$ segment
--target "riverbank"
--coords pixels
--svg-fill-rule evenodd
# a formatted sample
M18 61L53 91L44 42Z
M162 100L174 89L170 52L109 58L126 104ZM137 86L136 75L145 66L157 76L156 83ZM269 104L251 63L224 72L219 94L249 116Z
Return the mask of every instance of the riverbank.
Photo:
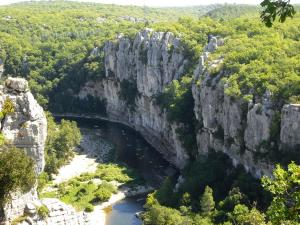
M99 165L104 166L109 165L103 162L107 161L107 157L111 157L110 152L114 149L110 142L102 135L106 132L97 125L93 125L92 129L81 128L82 136L80 147L75 152L73 159L65 166L61 167L57 175L55 175L52 184L46 188L47 192L57 193L52 196L61 198L62 196L59 190L59 185L63 183L65 184L71 180L77 180L79 181L88 174L97 173L97 169L99 169ZM128 197L144 195L144 196L155 189L153 187L145 185L136 185L129 187L119 182L113 181L107 182L117 187L118 191L112 194L108 200L99 204L94 204L93 208L93 212L86 212L85 215L91 225L106 225L106 221L107 213L110 213L114 205ZM97 186L106 181L99 178L95 178L91 177L90 180L85 180L80 183L83 184L92 181ZM121 137L127 141L128 139L126 132L122 129ZM132 148L132 144L122 145L122 150L126 151L126 146ZM66 191L70 190L68 185L63 185ZM113 172L110 170L106 170L109 173Z

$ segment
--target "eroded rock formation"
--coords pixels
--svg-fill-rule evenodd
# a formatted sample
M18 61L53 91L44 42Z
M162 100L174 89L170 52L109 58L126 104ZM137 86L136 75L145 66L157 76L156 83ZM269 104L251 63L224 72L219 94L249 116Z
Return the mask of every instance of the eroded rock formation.
M107 42L104 49L105 53L105 78L94 82L88 82L79 94L79 98L85 98L89 95L106 100L107 115L109 119L129 125L141 133L150 144L154 146L157 150L164 154L165 158L178 167L183 168L188 158L188 156L176 134L177 124L169 122L165 111L160 108L155 102L155 96L162 91L172 80L180 78L184 71L184 68L187 63L179 39L174 37L173 33L153 32L149 29L138 33L133 41L124 37L120 37L117 43L111 42ZM137 95L135 99L135 106L133 110L124 100L121 91L122 82L131 82L137 89Z
M27 81L21 78L8 78L0 89L0 109L2 109L5 101L9 100L13 104L14 112L6 115L2 119L0 129L5 138L6 142L19 148L25 149L28 155L34 159L36 163L36 173L38 174L42 172L45 164L44 154L44 150L47 133L47 122L45 114L42 108L37 102L29 90ZM68 206L56 199L45 199L41 201L38 198L36 187L34 187L27 193L18 193L20 192L11 193L12 198L10 202L5 205L2 211L5 215L1 215L2 220L0 224L10 225L13 220L25 214L27 215L26 220L20 224L33 225L37 224L41 225L46 224L50 225L67 224L67 225L88 224L87 218L84 213L77 213L72 207ZM42 205L47 207L49 211L49 217L45 218L39 216L37 210Z
M116 42L107 42L104 49L105 57L105 78L95 81L87 82L80 92L79 97L83 99L89 95L106 100L107 118L126 124L136 129L158 150L171 162L179 168L183 168L189 158L187 153L178 137L176 130L180 124L168 121L166 112L156 104L155 98L172 80L180 78L184 73L189 60L185 57L181 41L171 33L154 32L150 30L145 30L137 34L134 40L120 36ZM271 104L270 92L254 103L225 95L226 84L221 79L225 76L231 76L227 72L222 70L216 74L210 74L209 70L222 64L222 58L209 61L208 55L225 42L219 37L211 37L208 45L204 48L195 71L192 89L194 101L194 114L200 128L196 131L198 154L205 154L212 149L226 153L232 160L234 165L242 164L247 171L251 172L254 176L259 177L264 174L270 175L274 165L268 159L256 156L267 153L274 144L271 139L271 127L277 112ZM299 105L287 105L282 108L280 139L280 149L294 149L299 148L300 118ZM125 81L131 82L136 86L138 93L134 101L135 105L134 110L127 104L122 95L121 84Z

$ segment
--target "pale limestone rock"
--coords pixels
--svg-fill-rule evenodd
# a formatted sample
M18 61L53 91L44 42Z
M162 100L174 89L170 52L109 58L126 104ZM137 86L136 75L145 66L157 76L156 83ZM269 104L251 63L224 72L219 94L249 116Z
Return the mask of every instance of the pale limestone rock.
M48 198L40 201L36 201L32 203L27 204L32 212L38 208L36 207L43 205L48 208L49 212L49 216L44 219L40 217L37 213L30 213L22 224L23 225L95 225L90 223L89 219L87 214L83 212L76 212L76 210L70 206L62 202L57 199L52 199Z
M233 139L235 143L241 145L243 141L243 129L242 125L243 115L243 111L242 107L243 102L241 101L237 101L232 99L228 96L225 95L224 98L223 106L224 112L223 122L224 130L224 135L228 138Z
M288 104L284 106L282 110L281 123L281 131L280 136L281 146L282 150L300 150L300 104Z
M210 52L214 52L218 47L218 41L217 37L215 37L213 36L210 40L208 44L205 48L205 51Z
M259 103L254 105L252 109L248 111L247 120L247 125L244 138L246 146L249 150L256 151L260 151L262 152L267 151L260 145L262 145L263 141L269 141L270 135L270 129L273 116L274 113L272 109L268 109L264 106Z
M5 205L4 210L4 215L6 222L5 224L9 225L11 221L19 216L23 215L26 204L32 202L36 201L38 198L37 193L35 188L32 189L32 190L27 193L23 194L16 192L18 193L12 193L12 198L11 202ZM1 220L0 223L1 225Z
M168 122L165 111L155 104L155 96L162 91L172 80L177 79L183 74L185 66L187 62L184 58L183 51L179 39L174 37L173 33L154 32L150 29L146 29L138 33L133 41L121 36L116 43L110 42L106 43L104 49L106 78L95 82L88 82L81 90L79 94L79 98L85 98L89 95L107 100L107 114L110 120L117 121L132 127L143 135L146 140L154 147L163 154L166 159L174 164L179 168L183 168L188 158L188 156L182 145L175 131L180 125ZM124 101L120 97L120 85L122 80L129 80L136 83L139 94L135 101L136 106L134 111L131 111Z
M5 85L0 96L0 108L2 108L6 99L10 99L14 106L14 113L7 115L2 122L1 130L4 135L6 140L13 145L20 148L24 148L29 156L30 156L35 160L37 173L39 173L43 170L45 162L44 157L44 148L47 132L47 121L43 109L36 101L28 89L28 83L24 79L18 78L9 78L5 81Z
M222 40L212 36L209 43L204 49L204 53L200 56L199 63L194 73L194 83L192 87L192 91L195 103L194 109L195 117L202 126L197 135L198 153L205 155L212 149L216 151L222 151L230 157L235 167L239 164L243 165L246 170L257 177L264 175L271 175L273 165L268 162L260 161L255 160L253 152L261 142L269 140L269 130L272 118L273 112L270 108L270 103L265 101L266 103L263 107L262 115L255 115L257 106L248 112L248 103L242 100L238 100L230 97L225 94L226 84L223 83L221 78L226 75L225 71L220 71L218 75L211 76L206 67L218 67L222 62L222 58L207 63L209 54L217 49L219 44L224 44Z
M47 132L47 121L43 109L38 104L31 93L29 91L27 81L21 78L8 78L5 82L5 86L0 86L0 109L2 109L4 102L8 99L11 101L14 107L14 112L5 116L1 122L1 131L8 143L20 148L24 148L29 156L30 156L36 161L36 172L38 173L42 172L45 163L44 156L44 149ZM20 193L12 193L12 201L4 206L4 214L5 220L9 223L15 218L23 214L26 204L36 201L38 198L35 186L30 192L22 194Z
M11 91L24 92L28 91L28 85L27 81L21 78L16 78L10 77L6 79L5 83L5 87L9 90Z

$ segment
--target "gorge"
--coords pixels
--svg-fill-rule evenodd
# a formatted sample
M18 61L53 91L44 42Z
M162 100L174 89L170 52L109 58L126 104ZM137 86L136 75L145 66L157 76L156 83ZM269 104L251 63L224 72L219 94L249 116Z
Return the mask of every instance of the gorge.
M233 225L299 224L300 210L299 203L300 123L300 76L299 57L300 41L299 18L268 28L257 19L257 7L235 5L215 5L191 8L147 8L71 2L45 2L41 1L0 7L0 193L0 225L52 225L56 224L73 225L130 225L134 223L146 225ZM7 155L16 153L8 161Z
M152 146L164 155L166 159L181 169L185 166L189 158L189 149L185 149L180 138L179 129L187 125L169 120L166 109L161 107L157 103L157 96L173 81L182 78L188 65L188 60L184 55L180 40L171 33L154 32L150 30L144 30L136 35L135 39L131 40L121 36L116 44L109 42L104 46L105 62L105 77L99 80L87 82L78 95L81 100L90 96L104 100L108 119L128 125L141 133ZM255 99L256 102L234 99L224 93L224 84L221 79L227 72L220 70L217 75L211 75L209 70L221 64L222 60L209 61L208 56L223 42L221 38L213 37L205 48L195 71L191 86L193 98L195 105L193 110L198 126L195 132L198 154L205 154L211 149L224 152L232 159L234 165L241 164L255 176L270 175L273 168L272 163L264 158L256 160L255 153L265 153L264 143L271 142L271 128L275 114L280 114L281 120L280 140L278 144L280 150L289 155L288 151L299 148L300 140L298 136L300 117L298 104L285 105L282 109L276 109L272 104L270 94L266 93L261 99ZM124 84L128 84L128 89L132 88L129 93L134 92L127 100L123 95L125 90ZM190 123L192 123L192 118L188 118ZM208 66L204 65L208 61Z

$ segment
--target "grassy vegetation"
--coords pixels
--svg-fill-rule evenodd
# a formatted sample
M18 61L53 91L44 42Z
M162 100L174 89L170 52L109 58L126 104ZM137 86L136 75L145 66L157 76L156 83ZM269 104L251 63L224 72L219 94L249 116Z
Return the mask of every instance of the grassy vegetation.
M137 177L135 173L128 168L114 164L100 164L97 169L95 173L85 173L75 178L69 180L58 185L52 186L56 190L49 192L40 192L40 198L58 198L62 201L73 206L76 210L84 210L88 212L93 211L94 205L103 202L107 201L111 196L113 194L117 193L118 187L111 181L115 181L121 184L127 184L129 185L133 183Z

